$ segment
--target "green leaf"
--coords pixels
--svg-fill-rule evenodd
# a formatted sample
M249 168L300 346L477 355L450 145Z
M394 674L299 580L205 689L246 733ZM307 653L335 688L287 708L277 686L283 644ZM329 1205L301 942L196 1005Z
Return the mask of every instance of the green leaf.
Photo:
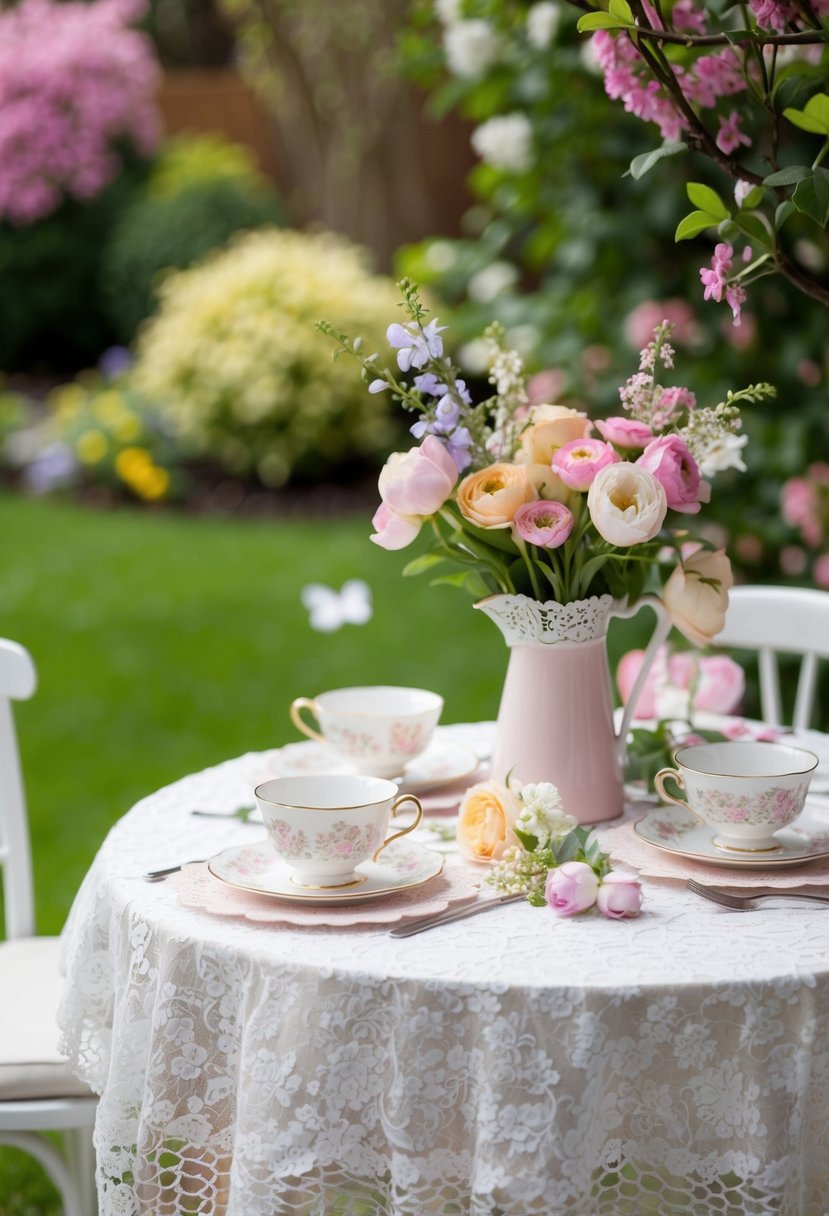
M594 12L582 16L577 23L577 32L591 32L601 29L619 29L628 28L631 23L619 19L605 12Z
M687 143L681 142L667 142L652 151L638 155L631 162L629 168L623 176L631 175L636 181L641 178L662 159L675 155L687 148Z
M407 563L402 572L404 577L416 575L424 572L445 561L446 559L444 555L435 553L425 553Z
M759 206L764 196L764 191L762 186L758 185L753 187L743 201L741 210L751 210Z
M829 135L829 96L825 93L817 93L810 98L803 109L789 108L784 109L783 114L794 125L809 132L818 134Z
M788 199L778 205L775 212L774 222L775 230L780 230L796 209L792 201Z
M516 554L516 548L509 528L483 528L464 520L461 526L461 532L492 548L508 554L513 558Z
M773 242L764 224L755 216L738 214L734 221L740 230L750 237L752 241L767 250L773 250Z
M812 172L811 167L804 165L792 165L771 174L763 179L763 185L772 187L793 185L811 176Z
M527 899L530 905L537 907L544 907L547 902L542 890L533 890L528 894Z
M513 826L513 832L527 852L535 852L538 845L538 838L529 833L524 832Z
M819 167L814 170L812 178L798 184L792 196L792 201L797 210L807 215L822 227L826 227L829 217L829 171Z
M608 9L609 14L631 25L635 24L634 16L631 8L626 0L609 0Z
M692 204L702 212L708 213L720 220L730 218L730 212L716 191L702 183L692 182L687 184L686 189L688 197Z
M698 210L690 213L681 220L676 230L674 240L678 241L695 237L708 228L717 226L720 221L720 217Z

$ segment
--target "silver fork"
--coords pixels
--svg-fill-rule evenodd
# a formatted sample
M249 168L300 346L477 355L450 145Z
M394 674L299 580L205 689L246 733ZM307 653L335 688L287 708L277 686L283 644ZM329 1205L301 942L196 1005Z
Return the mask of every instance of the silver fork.
M739 894L719 888L706 885L691 879L687 879L687 888L694 893L731 910L750 911L756 908L756 900L773 897L802 899L829 905L829 888L756 888L744 894Z

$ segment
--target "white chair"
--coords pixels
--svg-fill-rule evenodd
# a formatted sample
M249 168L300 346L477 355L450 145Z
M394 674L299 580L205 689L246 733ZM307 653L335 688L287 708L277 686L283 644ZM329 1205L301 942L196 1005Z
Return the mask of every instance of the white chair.
M94 1191L94 1157L91 1134L97 1101L91 1091L70 1072L57 1047L56 1011L62 985L58 964L58 938L35 936L32 872L25 800L11 702L31 697L36 685L35 666L25 648L0 638L0 869L3 879L4 906L7 940L0 942L0 1143L21 1149L38 1160L60 1192L65 1216L94 1216L97 1206ZM64 1154L41 1134L46 1131L62 1131Z
M757 650L762 717L764 721L776 725L784 725L777 654L802 656L791 724L795 730L809 729L811 723L817 683L818 659L829 658L829 592L811 589L776 586L737 586L730 591L725 627L712 641L717 647Z

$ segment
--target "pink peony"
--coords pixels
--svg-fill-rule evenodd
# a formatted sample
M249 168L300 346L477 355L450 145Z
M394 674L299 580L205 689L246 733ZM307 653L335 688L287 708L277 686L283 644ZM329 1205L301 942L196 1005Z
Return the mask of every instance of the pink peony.
M602 420L598 420L595 424L605 441L623 449L642 449L656 437L646 423L622 416L615 416Z
M557 548L565 542L571 533L574 522L572 512L564 505L555 501L538 500L523 504L516 512L513 521L514 528L523 540L534 545L550 548Z
M591 866L584 862L572 861L566 862L549 872L546 880L545 893L547 903L557 915L564 916L574 915L589 909L595 904L599 885L598 879Z
M638 466L651 472L665 489L668 508L683 513L698 513L701 503L710 501L710 485L701 480L699 467L684 441L677 435L665 435L653 440L636 462Z
M640 883L634 878L611 870L602 880L596 896L596 903L600 912L608 918L618 919L638 916L641 910L643 896Z
M578 491L583 491L588 489L599 472L611 464L619 462L620 458L617 452L608 444L597 439L583 438L567 442L553 454L551 464L553 470L567 486Z

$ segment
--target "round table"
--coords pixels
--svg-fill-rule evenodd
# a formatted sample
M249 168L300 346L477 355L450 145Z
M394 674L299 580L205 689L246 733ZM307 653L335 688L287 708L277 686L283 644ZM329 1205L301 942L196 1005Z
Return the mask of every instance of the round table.
M146 884L141 873L181 859L204 857L262 833L249 824L192 817L192 808L231 809L251 800L252 786L271 770L274 754L250 754L186 778L139 802L110 832L77 896L64 933L67 986L60 1016L65 1050L78 1074L101 1095L96 1130L100 1215L309 1216L676 1216L825 1216L829 1209L829 909L806 905L732 914L670 884L647 883L645 913L633 921L608 921L596 914L567 920L521 903L400 941L381 926L328 930L255 924L181 906L170 884ZM444 735L487 749L492 727L442 727Z

